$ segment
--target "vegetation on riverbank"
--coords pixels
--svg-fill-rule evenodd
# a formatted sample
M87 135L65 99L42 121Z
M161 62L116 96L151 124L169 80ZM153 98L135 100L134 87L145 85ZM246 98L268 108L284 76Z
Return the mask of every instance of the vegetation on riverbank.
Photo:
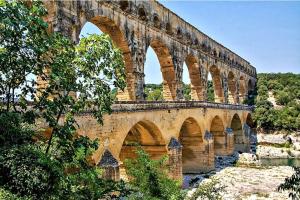
M259 128L270 130L281 130L294 131L300 129L300 74L296 74L288 73L284 74L280 73L276 74L272 73L268 74L263 73L258 75L257 90L257 96L255 102L255 107L254 118ZM271 102L270 95L274 95L275 102Z

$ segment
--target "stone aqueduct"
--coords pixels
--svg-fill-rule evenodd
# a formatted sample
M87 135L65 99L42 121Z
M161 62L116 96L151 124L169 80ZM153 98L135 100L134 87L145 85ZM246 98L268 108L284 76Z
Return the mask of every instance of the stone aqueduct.
M99 27L102 32L109 34L116 46L122 50L125 64L127 88L123 91L119 91L117 97L119 101L113 105L113 114L104 116L104 125L100 127L88 112L78 117L80 127L78 132L83 135L87 135L92 138L100 138L101 144L94 156L95 162L106 169L104 174L108 178L119 180L124 159L135 157L132 143L137 142L154 158L169 154L170 175L179 179L183 173L195 173L212 170L214 166L214 155L231 155L234 150L249 151L249 134L253 125L251 117L251 107L239 105L247 96L249 91L254 90L256 83L256 70L250 63L206 35L156 1L102 1L98 0L84 1L44 1L49 13L45 19L49 24L50 31L60 32L69 37L75 42L79 42L79 34L86 22L90 22ZM163 94L165 102L144 102L144 65L148 47L153 48L158 58L163 79ZM182 76L184 62L187 64L191 86L192 101L183 101ZM208 72L212 77L216 103L206 103L207 97Z

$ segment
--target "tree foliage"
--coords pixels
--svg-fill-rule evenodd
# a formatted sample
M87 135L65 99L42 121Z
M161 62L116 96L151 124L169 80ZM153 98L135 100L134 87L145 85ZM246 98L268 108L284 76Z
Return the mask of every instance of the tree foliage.
M149 154L146 153L142 148L138 147L136 151L137 155L137 159L131 160L132 159L125 160L126 171L130 179L130 183L138 192L129 197L129 199L147 199L156 200L162 199L169 200L178 200L183 199L184 193L180 191L180 183L173 180L168 177L167 172L167 157L162 158L159 160L151 160Z
M145 87L145 99L151 101L158 101L163 100L162 84L146 84Z
M256 106L254 118L260 128L266 129L291 130L300 130L300 125L299 121L300 115L300 75L296 74L289 73L283 74L280 73L276 74L258 74L258 94L255 101L255 106ZM274 107L274 105L269 100L269 93L272 93L278 106Z
M208 80L207 85L207 101L212 102L214 102L215 98L214 100L214 89L212 80Z
M32 96L35 90L36 81L27 79L29 75L35 75L42 74L44 69L48 64L47 60L45 60L45 54L49 49L51 41L47 32L47 23L44 22L41 17L46 14L46 10L43 7L41 2L36 1L32 2L31 6L21 1L8 1L0 6L0 96L5 97L5 104L1 106L6 108L7 112L10 108L10 106L15 104L15 96L16 90L22 91L19 98L24 100L27 95Z
M98 146L98 141L92 141L88 137L77 135L76 130L78 126L75 116L88 109L101 124L103 114L112 112L110 107L114 100L110 86L120 89L125 88L125 78L123 58L120 50L116 49L107 35L92 35L82 39L78 45L74 45L70 40L59 34L51 34L47 32L47 24L41 19L46 12L41 2L35 1L30 2L20 1L7 1L1 5L0 24L0 70L0 85L2 100L0 104L0 187L9 193L22 197L28 197L34 199L99 199L109 192L121 190L125 184L102 180L99 168L93 165L89 159ZM47 84L41 87L35 79L28 76L37 76ZM43 125L50 129L50 135L44 135ZM41 127L39 120L44 122ZM14 101L16 93L18 100Z
M205 200L222 200L222 192L224 192L225 188L225 186L221 185L219 180L217 178L213 178L209 180L208 180L203 183L200 184L200 185L196 190L191 196L186 198L186 200L198 200L196 199Z
M300 168L298 167L296 167L294 168L295 172L291 177L286 178L284 183L279 186L278 190L289 190L290 192L289 197L293 199L291 200L296 200L300 199Z

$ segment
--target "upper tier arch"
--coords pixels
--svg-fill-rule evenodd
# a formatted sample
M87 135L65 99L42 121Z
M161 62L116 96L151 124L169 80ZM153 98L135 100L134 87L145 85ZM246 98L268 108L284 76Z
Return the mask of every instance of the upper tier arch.
M123 52L127 76L127 86L126 90L118 95L118 100L143 100L144 96L143 90L144 86L144 64L147 47L154 41L159 41L167 47L170 55L168 60L172 60L173 64L173 68L171 72L167 72L164 76L172 76L172 83L167 81L168 90L170 94L166 100L183 100L182 77L183 64L185 60L189 64L191 71L189 72L194 94L193 100L205 100L205 92L200 92L200 85L205 86L205 74L200 72L201 78L199 80L199 72L195 73L196 63L200 66L218 66L222 76L222 81L217 81L222 83L222 91L218 90L219 102L228 102L227 86L232 85L232 80L229 85L227 76L230 70L233 72L237 88L237 95L236 100L229 102L232 103L238 102L238 95L242 101L248 94L248 81L251 80L251 91L255 85L256 79L256 70L249 62L203 33L171 11L156 1L98 1L94 0L88 1L78 0L80 1L60 1L49 3L45 1L46 6L48 7L49 13L45 19L49 24L50 30L61 32L75 41L78 41L78 36L82 27L86 21L90 21L97 25L102 31L110 34L115 43ZM243 77L243 84L240 83L239 77Z

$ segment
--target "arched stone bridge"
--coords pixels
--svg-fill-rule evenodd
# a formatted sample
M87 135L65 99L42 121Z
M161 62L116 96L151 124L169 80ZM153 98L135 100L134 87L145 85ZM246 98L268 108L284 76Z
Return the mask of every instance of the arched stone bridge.
M183 173L195 173L212 170L214 166L214 155L231 155L234 150L249 151L249 138L253 123L251 117L251 107L244 105L239 105L256 86L256 69L247 61L200 31L171 11L156 1L100 1L94 0L88 1L78 0L76 1L44 1L49 13L45 19L49 24L50 31L60 32L69 37L75 42L79 42L79 34L86 22L90 22L99 27L102 32L109 34L116 46L120 48L123 54L127 78L127 86L124 92L119 91L117 96L120 101L113 104L113 114L104 116L104 125L100 126L88 112L78 117L80 127L78 133L100 139L100 147L94 156L95 162L106 169L105 177L118 180L123 173L122 169L124 159L135 157L133 143L139 143L154 159L169 154L170 175L179 179ZM158 58L163 79L163 96L165 101L157 102L144 102L145 75L144 68L146 53L149 47L153 48ZM191 86L191 96L193 101L183 101L182 76L184 62L187 64ZM207 85L209 72L212 76L216 103L207 103Z
M177 178L181 177L183 173L198 173L208 171L214 169L214 159L215 155L229 155L233 154L234 150L244 152L250 150L250 134L253 123L251 116L252 106L187 101L181 101L179 102L117 102L112 106L113 114L104 116L104 125L100 126L97 122L88 112L77 119L80 127L79 133L94 139L98 138L102 141L100 147L94 156L94 160L102 166L117 167L122 167L123 161L127 158L135 158L135 152L133 144L139 144L155 159L165 155L169 155L171 171L171 175ZM109 170L109 176L119 179L119 171ZM105 150L109 151L108 155L103 155ZM113 158L114 163L111 163Z
M253 90L256 82L256 70L250 63L222 45L209 37L168 9L156 1L121 1L79 0L77 1L44 1L50 13L45 19L50 24L49 31L59 31L71 38L77 43L79 40L79 35L86 22L90 22L96 25L101 31L110 35L116 46L122 50L126 67L127 85L125 92L119 92L118 97L119 100L144 100L144 77L148 75L144 73L145 56L149 46L153 48L158 58L163 79L163 95L165 100L178 100L183 99L182 84L183 63L186 62L188 69L191 82L191 95L193 100L207 100L207 85L208 73L211 72L215 94L215 101L218 102L240 103L247 95L249 90Z

